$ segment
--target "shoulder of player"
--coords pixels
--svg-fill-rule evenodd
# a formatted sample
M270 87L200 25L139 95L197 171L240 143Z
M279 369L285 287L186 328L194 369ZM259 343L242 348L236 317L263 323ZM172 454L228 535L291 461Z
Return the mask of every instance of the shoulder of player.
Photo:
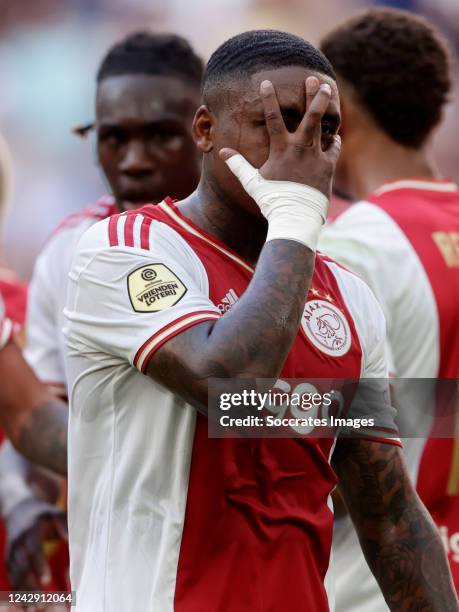
M360 295L364 296L368 295L371 299L375 299L370 288L364 279L357 273L349 269L344 265L333 258L319 251L318 250L316 257L316 266L325 266L327 270L331 272L340 289L341 293L345 294L356 292Z
M368 201L361 201L352 205L332 222L324 228L319 240L319 249L352 268L358 263L358 270L367 267L373 270L376 266L391 267L395 261L400 262L400 258L405 256L413 248L399 225L386 211L376 204Z
M391 228L394 223L390 216L376 203L368 200L362 200L351 205L345 210L334 218L324 229L324 235L340 232L345 233L350 237L367 241L371 240L374 235Z
M106 195L101 198L96 202L88 206L81 210L69 215L59 224L51 235L49 241L57 237L64 236L67 240L70 235L81 235L87 228L95 223L108 217L116 212L115 203L112 196Z
M65 218L53 232L46 242L40 254L38 259L47 261L56 257L65 258L67 253L70 258L79 240L88 228L113 214L115 210L113 198L107 196L102 198L92 205L87 207L81 211L72 214Z
M94 253L102 250L131 252L143 256L150 252L155 254L155 258L162 255L183 265L185 259L189 256L196 260L197 255L185 239L170 225L164 221L161 215L156 215L153 207L149 205L141 209L119 213L98 222L89 227L80 238L77 247L78 252Z
M332 274L337 284L341 297L355 322L359 322L366 327L373 324L380 329L385 329L385 318L381 307L369 285L357 274L349 270L345 267L331 258L318 252L317 258L320 265L324 265Z

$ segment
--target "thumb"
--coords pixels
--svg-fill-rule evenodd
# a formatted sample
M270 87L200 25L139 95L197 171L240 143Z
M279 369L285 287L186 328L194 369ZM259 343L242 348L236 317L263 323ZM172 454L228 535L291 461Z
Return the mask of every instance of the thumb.
M225 148L220 151L220 156L226 163L235 176L236 176L246 191L251 194L250 184L257 175L258 177L258 170L251 165L243 156L233 149Z

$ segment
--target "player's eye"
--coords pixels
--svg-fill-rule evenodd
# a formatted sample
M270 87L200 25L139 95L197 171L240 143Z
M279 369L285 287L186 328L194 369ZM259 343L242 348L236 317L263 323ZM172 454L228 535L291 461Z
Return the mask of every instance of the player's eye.
M126 142L126 136L122 130L116 129L111 129L107 130L100 130L98 137L99 142L107 145L113 147L119 146Z
M163 126L156 126L146 130L145 135L149 143L153 144L157 146L168 146L172 144L177 144L177 139L184 136L183 130L176 126L170 125L165 125Z
M331 137L335 135L336 131L336 126L330 123L324 122L323 122L321 127L322 131L322 135L329 137Z

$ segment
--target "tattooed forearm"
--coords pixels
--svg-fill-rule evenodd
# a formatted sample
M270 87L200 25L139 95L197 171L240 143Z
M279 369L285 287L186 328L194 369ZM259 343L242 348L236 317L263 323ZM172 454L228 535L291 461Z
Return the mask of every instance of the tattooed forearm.
M148 372L153 377L194 403L199 400L204 406L207 402L207 379L211 377L232 378L276 378L280 372L297 333L314 267L314 253L306 247L296 242L284 240L275 240L267 243L261 253L253 279L239 302L215 323L204 323L191 328L175 337L158 350L150 363Z
M367 561L379 584L389 607L392 611L441 612L457 612L459 609L444 549L437 530L409 481L401 452L397 447L360 440L342 440L337 446L334 456L334 466L340 479L340 490L345 500L354 523Z
M68 408L63 402L51 398L49 401L34 408L24 421L16 437L12 440L16 449L32 462L52 470L67 477L67 436Z
M0 375L1 379L0 396L0 424L17 449L31 460L65 475L67 470L66 455L66 443L68 410L67 405L51 396L46 386L36 376L23 357L19 348L14 342L10 343L0 351Z

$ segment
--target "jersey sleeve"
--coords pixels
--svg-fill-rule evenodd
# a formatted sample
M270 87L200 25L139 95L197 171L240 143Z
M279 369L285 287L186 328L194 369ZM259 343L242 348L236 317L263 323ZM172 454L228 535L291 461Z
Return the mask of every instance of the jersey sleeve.
M66 380L64 363L62 330L63 324L63 310L65 303L65 295L69 271L73 254L71 239L67 232L60 232L53 236L37 259L29 289L29 298L27 311L25 357L39 379L45 383L55 395L66 395Z
M381 239L376 246L375 228L379 228L380 233L383 225L378 217L379 211L373 206L366 203L358 203L351 206L331 223L325 227L321 234L318 249L358 275L367 283L376 297L383 311L387 326L391 326L391 306L393 299L393 279L386 278L388 267L384 261L385 246ZM394 252L393 257L398 256ZM390 253L388 257L392 260Z
M107 246L105 238L109 223L102 221L86 232L78 247L71 272L68 299L65 314L67 320L65 332L70 348L92 352L96 359L104 355L132 364L142 372L146 371L149 362L157 349L174 336L199 323L219 319L220 313L209 297L208 280L203 264L188 244L173 230L164 224L156 221L150 224L148 248L120 246ZM139 224L143 223L141 214Z

